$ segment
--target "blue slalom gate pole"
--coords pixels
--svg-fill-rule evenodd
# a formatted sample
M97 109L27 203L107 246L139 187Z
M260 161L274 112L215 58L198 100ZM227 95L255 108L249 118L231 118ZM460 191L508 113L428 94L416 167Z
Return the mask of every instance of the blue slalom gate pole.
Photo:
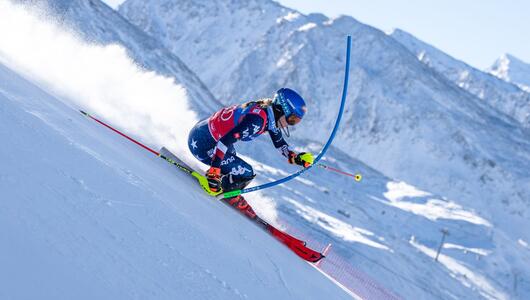
M324 155L331 144L338 130L339 125L342 117L346 99L347 95L347 90L349 78L350 61L351 43L351 36L348 36L347 39L346 61L345 68L345 73L343 89L342 94L341 104L339 110L338 116L334 127L330 137L319 154L314 161L312 165L288 176L284 178L268 183L257 186L229 192L222 194L223 198L228 198L236 196L242 194L264 189L278 185L286 182L298 176L312 168Z

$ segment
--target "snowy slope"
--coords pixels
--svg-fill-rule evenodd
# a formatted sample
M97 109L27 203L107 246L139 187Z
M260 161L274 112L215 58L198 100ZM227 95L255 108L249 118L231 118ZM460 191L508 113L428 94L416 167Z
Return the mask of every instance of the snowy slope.
M513 117L526 127L530 127L530 93L525 92L513 84L508 83L482 71L476 69L444 53L440 50L426 43L421 41L410 34L396 28L390 35L402 44L417 56L419 60L443 75L460 87L480 98L493 107Z
M0 279L4 283L0 295L4 299L176 299L235 299L240 298L263 299L321 299L325 297L348 299L347 294L288 250L231 210L205 196L192 184L192 180L178 173L167 164L118 136L83 118L79 113L3 66L0 66L0 103L1 137L5 144L1 149L0 183L2 194L0 216L1 264Z
M530 64L526 63L510 54L505 54L495 61L488 71L493 75L503 80L516 84L523 89L530 92Z
M150 144L184 138L196 119L195 114L187 109L189 100L182 88L166 78L140 70L118 49L85 44L51 25L44 24L6 2L0 2L3 22L20 25L30 32L16 31L24 37L39 36L40 40L23 38L26 46L38 46L43 55L48 55L46 65L29 60L6 30L1 32L0 60L30 77L45 89L38 87L2 65L0 71L1 137L5 144L1 151L2 228L1 273L2 282L10 282L0 290L1 298L16 299L35 298L88 299L145 298L172 299L176 297L193 298L298 298L347 297L345 293L277 242L219 203L203 196L188 179L160 160L102 127L81 117L75 108L80 106L89 108L106 117L126 131L142 132L140 137ZM133 90L123 89L113 76L114 72L120 73L120 81L130 89L140 80L144 84ZM69 72L83 65L85 71L81 81ZM186 118L175 118L156 105L165 104L164 109L173 109ZM146 93L156 97L156 101L148 105L140 100ZM60 101L49 93L66 95ZM98 74L103 77L100 83L92 74ZM173 150L184 153L178 144ZM54 56L51 49L61 51Z
M187 108L190 101L184 88L161 76L140 70L119 48L90 45L2 0L0 20L18 27L17 32L0 25L0 61L26 75L32 84L2 65L0 71L1 138L8 146L2 147L0 172L2 196L2 238L1 263L0 279L11 284L0 289L2 299L52 298L56 299L143 298L172 299L176 297L208 299L259 298L321 298L326 295L339 298L350 297L328 279L231 210L203 195L190 180L148 153L98 125L80 117L76 108L87 108L123 130L153 146L168 145L185 159L189 155L185 145L175 142L185 140L189 129L196 121L196 114ZM37 47L41 56L27 54ZM151 102L145 103L145 95L154 96ZM13 158L23 154L23 164ZM49 93L62 95L60 101ZM13 33L21 34L17 40Z

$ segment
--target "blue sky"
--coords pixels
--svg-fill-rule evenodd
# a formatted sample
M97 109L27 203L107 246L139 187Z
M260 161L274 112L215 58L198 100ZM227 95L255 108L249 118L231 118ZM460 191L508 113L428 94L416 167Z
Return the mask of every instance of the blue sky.
M422 40L465 62L480 69L484 69L490 66L502 53L509 53L530 64L530 0L510 0L506 1L496 0L275 0L283 5L300 11L305 14L313 12L321 12L330 17L335 17L341 15L349 15L364 23L385 31L395 28L399 28L411 33ZM114 8L124 0L103 0Z

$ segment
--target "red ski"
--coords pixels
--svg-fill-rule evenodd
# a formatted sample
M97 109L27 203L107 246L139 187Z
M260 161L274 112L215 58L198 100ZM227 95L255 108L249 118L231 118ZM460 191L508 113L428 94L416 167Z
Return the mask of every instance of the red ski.
M255 214L250 216L245 214L244 215L249 219L276 238L304 260L315 263L325 257L322 253L318 252L307 247L305 242L295 238L288 234L277 229ZM85 116L104 126L134 143L157 156L165 160L176 167L181 171L197 179L202 176L178 158L164 147L158 152L128 136L84 111L79 111ZM242 212L228 203L229 199L223 199L226 204L240 212Z
M220 200L230 207L241 213L254 223L269 233L303 259L310 262L315 263L325 257L322 253L318 252L307 247L305 242L294 237L276 228L258 216L254 214L251 216L245 214L234 206L230 204L230 198L226 199L222 199ZM192 172L196 172L167 149L163 147L160 151L161 156L171 160L174 164L178 164L179 170L188 169L187 174L191 174Z
M294 252L300 257L305 260L310 262L315 263L319 261L325 257L322 253L318 252L307 247L305 242L295 238L288 234L277 229L271 225L267 223L266 228L270 233ZM261 219L260 218L260 222L266 222Z

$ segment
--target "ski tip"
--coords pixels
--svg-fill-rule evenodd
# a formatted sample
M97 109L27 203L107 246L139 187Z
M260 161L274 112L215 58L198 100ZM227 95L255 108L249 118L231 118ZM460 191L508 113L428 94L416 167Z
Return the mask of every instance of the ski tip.
M88 115L85 111L81 110L79 110L83 115L88 116Z
M318 266L322 259L326 257L324 254L320 253L318 254L320 255L314 255L311 257L307 259L310 262L317 265Z

